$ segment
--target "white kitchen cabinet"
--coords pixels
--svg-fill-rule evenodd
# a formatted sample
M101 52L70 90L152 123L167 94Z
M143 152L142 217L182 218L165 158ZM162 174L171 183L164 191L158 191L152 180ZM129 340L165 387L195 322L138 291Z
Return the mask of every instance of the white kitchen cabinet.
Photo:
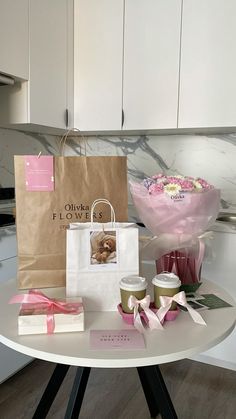
M17 271L17 257L10 257L4 260L2 260L2 256L1 255L0 266L0 283L12 278L16 277Z
M181 0L125 0L125 7L124 38L124 64L123 99L124 121L123 128L128 130L131 129L154 129L177 128L178 89L179 75L180 36L181 22Z
M236 27L234 23L236 4L234 0L114 0L44 0L40 1L34 0L0 0L0 71L17 75L18 82L13 86L0 86L0 125L21 129L46 132L42 127L51 127L56 134L56 129L77 128L83 131L151 130L160 129L227 127L236 126L236 109L234 102L236 91L235 75L236 71L236 57L234 43L236 36ZM17 32L17 42L14 41Z
M180 80L179 119L178 127L183 128L206 127L231 127L236 125L236 108L235 104L236 90L236 52L235 48L236 30L235 20L236 10L236 4L235 0L183 0L182 30L181 53Z
M181 0L125 0L102 0L98 2L94 0L77 0L75 10L75 84L74 89L75 99L75 126L81 130L120 130L123 124L123 129L143 129L176 128L177 124L179 65L181 14Z
M69 16L74 3L70 0L41 0L40 2L36 0L30 0L29 15L30 28L29 29L29 81L21 83L17 83L13 86L0 86L0 122L2 126L13 124L12 127L17 128L23 128L29 126L45 126L65 129L67 125L68 113L68 81L70 68L68 63L69 49L73 47L73 43L69 47L69 32L73 30L73 26L69 28Z
M0 230L0 283L8 280L15 277L16 279L17 269L17 249L16 234L16 230L15 226L11 226L7 227L1 227ZM0 383L4 381L19 370L32 361L32 358L25 355L19 353L9 348L2 344L0 344Z
M8 75L14 78L28 80L29 74L29 56L28 52L29 40L29 0L0 0L0 72Z
M66 128L67 92L67 33L68 29L67 14L68 0L30 0L30 77L29 92L30 108L29 115L30 123L49 126L53 126L59 128Z
M79 129L84 131L99 130L120 130L122 117L122 69L123 47L123 0L79 0L75 0L74 31L74 116L74 126Z

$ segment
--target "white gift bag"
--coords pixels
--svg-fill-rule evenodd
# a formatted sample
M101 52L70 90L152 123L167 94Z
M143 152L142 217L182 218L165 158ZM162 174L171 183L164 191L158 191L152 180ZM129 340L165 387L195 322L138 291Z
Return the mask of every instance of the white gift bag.
M139 274L139 260L138 229L136 225L132 223L124 223L116 222L114 210L110 202L105 199L99 199L93 202L91 209L91 221L87 223L71 223L67 232L66 269L66 293L68 297L81 296L83 300L85 311L115 311L120 301L120 294L119 283L120 279L126 276ZM111 211L111 222L105 223L101 223L93 222L94 208L99 203L109 204Z

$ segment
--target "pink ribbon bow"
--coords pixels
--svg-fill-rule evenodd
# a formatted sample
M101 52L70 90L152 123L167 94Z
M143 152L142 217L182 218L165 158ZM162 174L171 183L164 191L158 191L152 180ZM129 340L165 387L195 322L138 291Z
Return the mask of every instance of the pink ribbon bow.
M47 333L52 334L55 328L55 324L54 313L56 308L60 313L69 314L78 314L83 312L83 303L72 303L64 301L57 300L53 298L48 297L39 290L30 290L29 293L16 295L10 299L9 304L19 303L24 304L34 304L37 309L43 308L47 307L47 315L46 319L47 323Z
M195 310L187 303L186 296L184 291L181 291L173 296L173 297L164 296L160 296L160 300L161 306L158 311L157 314L160 320L161 321L169 310L173 301L184 307L186 307L190 315L194 321L194 322L202 325L206 325L206 323L200 314Z
M147 317L149 322L149 326L151 330L156 329L163 329L163 328L156 314L149 308L150 304L150 296L148 295L143 299L142 300L138 300L135 296L131 295L128 300L128 306L130 310L134 309L134 325L135 327L140 333L144 333L145 329L142 323L142 322L138 308L139 308L139 306L143 309Z

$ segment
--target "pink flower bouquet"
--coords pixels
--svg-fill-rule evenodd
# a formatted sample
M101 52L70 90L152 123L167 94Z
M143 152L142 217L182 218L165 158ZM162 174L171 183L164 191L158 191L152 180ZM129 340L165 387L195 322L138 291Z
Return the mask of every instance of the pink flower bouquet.
M204 253L206 238L209 234L205 231L214 224L219 211L220 205L220 191L209 184L203 179L184 176L167 176L163 174L158 174L144 180L141 184L139 183L130 182L130 189L133 201L141 220L155 237L143 247L144 257L156 260L157 272L166 271L175 273L179 276L183 283L191 283L199 281L202 261Z

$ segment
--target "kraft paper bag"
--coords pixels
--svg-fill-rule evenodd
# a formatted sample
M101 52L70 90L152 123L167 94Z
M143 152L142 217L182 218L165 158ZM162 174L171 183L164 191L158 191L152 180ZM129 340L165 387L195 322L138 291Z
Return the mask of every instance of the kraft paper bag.
M92 205L91 214L91 221L86 223L72 223L67 231L67 251L66 274L66 293L68 297L82 296L84 305L86 311L113 311L117 310L117 306L120 302L120 292L119 283L121 279L126 276L139 274L139 254L138 229L136 225L132 223L123 223L115 221L115 213L113 208L110 203L105 200L99 200ZM93 222L93 211L96 211L95 206L101 202L108 203L111 208L112 221L106 223L101 223Z
M26 191L26 181L25 156L14 156L15 174L16 218L18 252L18 285L20 289L55 287L65 286L66 250L66 229L71 222L85 222L90 219L91 205L96 199L102 196L109 200L115 209L118 221L122 222L127 221L128 198L127 193L127 158L117 156L93 157L53 157L54 191ZM98 206L94 214L94 220L106 222L110 219L109 208Z

